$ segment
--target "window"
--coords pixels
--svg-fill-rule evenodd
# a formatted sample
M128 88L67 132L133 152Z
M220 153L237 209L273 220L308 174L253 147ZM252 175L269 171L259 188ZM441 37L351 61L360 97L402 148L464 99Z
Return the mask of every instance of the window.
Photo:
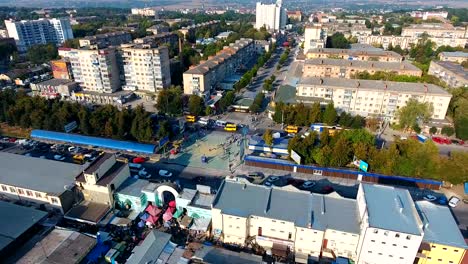
M411 238L411 236L409 235L405 238L408 240L412 239Z
M400 257L400 259L405 259L402 257Z
M371 240L371 242L375 242L375 240Z
M51 198L51 202L54 204L58 204L58 200L55 198Z
M368 251L368 253L372 253L372 251Z
M448 249L444 247L443 250L447 250Z
M18 193L22 195L24 194L24 191L22 189L18 189Z
M409 248L407 246L403 246L403 248Z
M382 242L382 244L386 244L386 242Z
M436 248L436 246L434 245L430 246L433 248Z
M11 187L9 188L10 190L10 192L15 193L16 193L16 192L15 188Z
M32 192L28 190L29 191L26 191L27 196L33 196L33 193Z
M378 255L384 255L382 253L378 253Z
M389 255L390 258L394 257L392 256L394 255Z
M388 233L390 232L386 231L384 233L385 236L388 236Z
M293 239L292 238L292 234L293 233L289 232L288 237L289 240Z
M438 259L439 262L442 262L442 259Z
M392 244L394 246L398 246L396 244Z
M400 234L396 233L398 234L395 234L395 237L398 238L400 237Z
M273 232L277 231L275 229L271 229L272 233Z
M3 185L1 186L3 191L7 191L8 190L6 186Z
M460 250L455 249L454 252L458 252Z

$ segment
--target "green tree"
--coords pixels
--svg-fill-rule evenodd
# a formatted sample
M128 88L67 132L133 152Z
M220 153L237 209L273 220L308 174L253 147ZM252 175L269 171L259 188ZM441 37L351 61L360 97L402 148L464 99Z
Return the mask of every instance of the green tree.
M346 165L351 161L351 157L352 151L350 143L345 137L339 137L339 138L333 147L331 156L330 163L331 166L342 167Z
M436 134L437 132L437 128L433 126L429 129L430 134Z
M333 102L330 102L327 106L324 112L323 117L323 122L329 125L335 125L337 118L337 113L335 108Z
M443 126L441 130L441 133L445 135L450 137L451 136L455 133L455 131L453 127L449 126Z
M205 109L205 115L208 116L212 115L213 114L213 110L210 106L206 106Z
M323 129L323 130L320 135L320 146L322 147L326 146L330 144L330 140L331 140L328 128L327 128Z
M432 104L426 103L421 103L416 100L411 98L407 102L405 106L400 108L397 112L397 116L399 121L399 127L406 130L411 127L419 121L427 122L432 115L433 108Z
M327 39L327 48L334 48L347 49L350 47L350 43L349 42L344 36L342 33L337 32Z
M320 123L322 120L321 116L322 114L320 104L319 102L314 102L311 107L310 111L309 112L309 123Z
M269 129L267 129L263 135L262 138L265 142L265 144L271 147L273 144L273 139L274 141L272 133L273 132Z
M54 44L42 44L40 45L36 45L29 48L26 55L28 59L29 60L34 64L41 64L49 61L58 58L58 51Z
M194 115L198 116L202 114L204 109L204 102L202 98L196 95L192 95L189 97L188 106L189 112L193 115Z

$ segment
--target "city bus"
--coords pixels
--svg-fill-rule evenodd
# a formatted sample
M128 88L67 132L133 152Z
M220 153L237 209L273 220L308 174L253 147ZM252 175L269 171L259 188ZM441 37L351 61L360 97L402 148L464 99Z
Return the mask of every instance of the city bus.
M237 126L236 124L228 123L227 123L224 128L225 131L231 131L233 132L237 130Z
M186 121L188 122L192 122L192 123L196 121L196 117L193 115L188 115L186 116L185 117Z
M283 130L288 133L292 133L294 134L298 133L298 127L296 126L289 125Z

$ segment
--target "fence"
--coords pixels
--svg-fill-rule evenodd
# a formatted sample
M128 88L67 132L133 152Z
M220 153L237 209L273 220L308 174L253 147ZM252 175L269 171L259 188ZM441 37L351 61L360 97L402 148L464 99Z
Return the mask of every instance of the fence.
M253 156L250 155L245 157L245 164L249 166L280 170L294 172L341 178L346 179L359 180L363 182L367 182L391 185L396 185L429 189L434 190L439 190L443 183L439 181L431 180L427 179L411 178L400 176L392 176L347 169L333 168L329 168L307 165L299 165L289 161Z

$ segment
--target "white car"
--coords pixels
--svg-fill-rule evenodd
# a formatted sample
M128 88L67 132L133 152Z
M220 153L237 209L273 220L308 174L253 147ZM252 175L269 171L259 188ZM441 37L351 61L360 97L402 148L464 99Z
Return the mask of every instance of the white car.
M315 181L307 181L302 184L302 188L304 188L308 189L313 187L317 184L316 183Z
M166 170L159 170L159 175L163 177L171 177L172 175L172 173Z
M266 181L264 183L265 186L270 187L273 185L272 182Z
M457 206L460 201L460 199L458 197L454 196L453 196L449 199L448 204L449 206L453 208Z
M429 201L433 201L437 200L437 197L433 195L427 195L423 197L424 200Z
M279 177L275 176L272 176L268 178L267 181L267 182L271 182L269 183L275 182L279 180Z
M68 149L68 152L72 152L72 151L76 150L76 147L72 146L71 145Z
M54 159L60 161L66 160L65 159L65 157L60 155L54 155Z

